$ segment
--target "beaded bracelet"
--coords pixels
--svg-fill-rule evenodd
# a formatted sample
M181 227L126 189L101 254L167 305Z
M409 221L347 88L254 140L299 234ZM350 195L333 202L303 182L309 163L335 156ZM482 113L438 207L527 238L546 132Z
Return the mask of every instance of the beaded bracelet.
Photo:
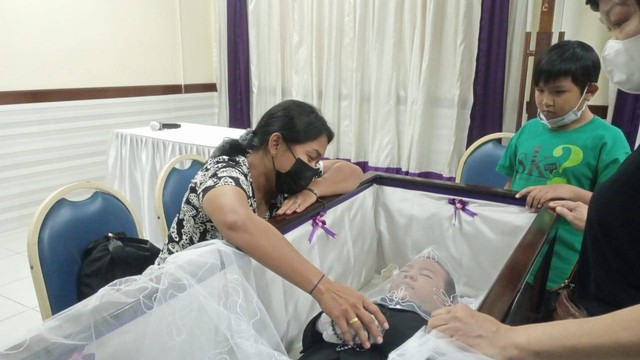
M331 329L334 335L340 342L344 343L344 340L341 335L340 336L335 328L335 324L333 320L331 322Z
M319 197L316 191L313 189L309 187L308 187L304 190L306 190L310 192L314 195L315 195L316 199L320 198Z
M336 347L336 351L341 351L349 349L354 349L357 351L365 351L368 349L366 349L360 344L348 345L350 344L345 343L345 342L342 336L338 334L337 330L335 328L335 324L333 320L331 322L331 329L334 335L341 343Z

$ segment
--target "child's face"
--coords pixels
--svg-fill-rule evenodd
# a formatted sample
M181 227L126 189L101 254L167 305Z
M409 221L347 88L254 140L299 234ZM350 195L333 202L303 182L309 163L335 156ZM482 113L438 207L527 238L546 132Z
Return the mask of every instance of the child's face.
M436 300L437 290L444 290L447 274L443 268L436 262L430 259L419 259L413 260L405 265L396 276L390 285L389 291L402 292L406 298L420 305L425 311L432 312L443 306ZM450 296L454 294L446 294Z
M579 88L572 81L570 77L564 77L551 82L538 84L535 88L535 98L536 104L541 113L548 119L553 119L565 115L578 106L578 110L583 106L586 98L580 101L583 95Z

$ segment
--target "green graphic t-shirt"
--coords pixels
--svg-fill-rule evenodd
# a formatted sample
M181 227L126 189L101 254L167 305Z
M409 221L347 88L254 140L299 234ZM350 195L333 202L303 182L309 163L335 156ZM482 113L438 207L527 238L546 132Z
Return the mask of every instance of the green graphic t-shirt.
M518 191L530 186L565 183L592 191L603 181L615 172L618 167L631 152L626 139L620 129L609 124L595 115L590 121L574 129L566 130L552 130L536 118L527 122L511 139L497 167L497 171L511 178L511 189ZM578 256L582 240L582 233L574 229L564 218L560 218L556 225L558 232L547 288L556 286L566 279Z

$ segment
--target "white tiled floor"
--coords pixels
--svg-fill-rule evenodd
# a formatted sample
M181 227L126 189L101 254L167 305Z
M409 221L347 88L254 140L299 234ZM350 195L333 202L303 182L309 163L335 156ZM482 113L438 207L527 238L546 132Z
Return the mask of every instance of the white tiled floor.
M32 281L27 256L27 230L23 229L0 234L0 350L24 337L28 331L42 323L35 292Z

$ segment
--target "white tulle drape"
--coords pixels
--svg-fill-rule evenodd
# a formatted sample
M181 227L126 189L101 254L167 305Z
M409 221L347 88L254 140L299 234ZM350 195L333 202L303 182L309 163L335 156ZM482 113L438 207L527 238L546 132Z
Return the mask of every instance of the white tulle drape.
M338 0L316 1L275 0L271 1L249 0L248 14L250 37L252 122L256 122L267 109L282 99L295 98L313 103L322 110L337 136L326 155L360 161L367 161L370 166L399 169L415 173L428 171L447 176L453 175L465 147L473 96L473 86L481 9L481 1L444 1L440 0L408 1L395 0L373 1Z
M426 327L424 327L402 345L390 354L388 360L489 360L491 359L476 352L463 344L436 331L427 332Z
M289 359L271 320L255 291L256 285L246 270L251 268L252 259L222 241L209 241L173 256L163 266L152 266L143 275L119 280L102 289L94 296L53 317L29 337L0 355L4 359L42 359L59 360L78 359L204 359L236 360L255 359Z

